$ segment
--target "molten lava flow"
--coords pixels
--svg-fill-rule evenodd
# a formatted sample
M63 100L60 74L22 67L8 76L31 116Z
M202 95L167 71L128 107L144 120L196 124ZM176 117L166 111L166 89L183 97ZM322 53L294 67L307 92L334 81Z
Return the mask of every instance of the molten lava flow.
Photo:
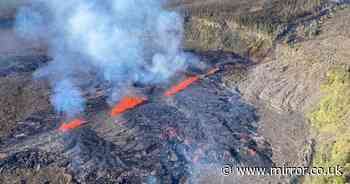
M113 116L117 116L124 112L125 112L135 107L144 103L147 99L145 98L136 97L132 97L126 96L128 97L124 97L112 110L110 115L113 117Z
M210 69L206 74L205 76L207 77L208 76L213 75L219 71L221 69L217 67L214 68Z
M213 75L219 71L221 69L218 67L216 67L211 69L205 74L197 76L193 76L172 87L167 91L164 94L164 96L171 97L169 96L173 96L182 91L188 87L193 83L199 80L200 79L207 77L211 75Z
M59 127L59 131L64 132L68 132L66 131L72 130L79 127L87 122L81 119L76 119L74 120L73 120L68 123L64 123Z
M194 77L191 77L183 81L177 85L170 88L171 89L167 91L163 94L168 97L173 96L178 93L185 89L193 83L200 79L200 77L196 76L192 76Z

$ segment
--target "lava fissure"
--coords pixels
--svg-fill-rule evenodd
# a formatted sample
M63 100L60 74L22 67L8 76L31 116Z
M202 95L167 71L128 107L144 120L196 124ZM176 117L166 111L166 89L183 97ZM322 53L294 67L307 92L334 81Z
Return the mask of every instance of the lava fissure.
M75 119L73 120L68 123L64 123L59 127L59 131L63 132L67 132L71 130L75 129L83 125L83 124L88 123L85 120L81 119Z
M112 110L110 114L111 117L114 117L119 115L140 105L144 103L148 100L147 98L135 97L127 96L123 98L122 99Z
M208 71L205 74L201 75L192 76L184 80L178 84L173 86L168 90L164 93L164 96L169 97L173 96L180 92L184 90L194 83L199 80L210 76L215 74L216 73L221 69L217 67L216 67L214 68L213 68Z
M115 117L120 115L123 113L143 104L148 101L148 98L144 97L130 96L125 96L113 107L110 113L110 117ZM164 96L169 97L173 96L189 87L191 85L195 82L199 80L214 74L218 72L220 68L214 68L210 70L205 74L189 77L180 83L172 87L167 91L164 94ZM64 132L75 129L86 123L86 121L81 119L74 119L68 123L64 123L59 127L59 131Z
M182 91L188 87L192 84L200 79L200 77L198 76L193 76L172 87L167 91L164 94L164 96L169 97L173 96Z

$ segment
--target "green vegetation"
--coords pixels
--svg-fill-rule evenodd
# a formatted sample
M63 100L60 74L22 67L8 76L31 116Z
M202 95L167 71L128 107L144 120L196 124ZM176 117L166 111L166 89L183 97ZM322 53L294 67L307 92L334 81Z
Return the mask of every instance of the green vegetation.
M313 162L313 166L318 167L322 167L326 169L329 168L333 168L337 166L341 166L344 174L343 176L316 176L307 178L306 181L307 184L344 184L350 181L346 181L346 177L350 176L349 175L350 169L350 134L349 133L341 135L338 135L335 141L329 143L325 141L318 148Z
M315 184L327 184L325 183L345 184L350 175L350 119L350 72L342 67L339 67L332 70L327 74L328 82L320 89L326 93L326 95L320 102L317 109L308 115L312 126L316 129L319 134L318 139L318 143L313 162L313 166L325 168L339 166L343 167L344 176L326 176L310 177L306 178L306 183Z
M249 56L253 58L259 58L265 55L268 50L272 47L275 40L282 40L286 38L290 38L290 40L294 40L296 27L305 24L305 37L310 38L320 33L320 26L317 20L308 23L312 17L316 17L320 15L319 9L327 3L323 0L270 0L256 7L252 10L246 7L251 3L257 3L253 0L246 3L241 2L221 0L214 3L193 3L197 0L186 0L186 4L181 9L183 14L187 17L185 27L185 47L197 50L222 50L239 54L245 56ZM247 12L240 9L247 9Z
M196 20L189 22L186 26L186 30L185 28L186 34L186 40L189 41L198 41L196 46L193 47L199 48L203 50L208 50L211 48L215 48L220 47L219 44L222 30L219 24L218 26L216 20L206 19L196 19Z
M303 17L311 14L315 14L319 13L316 11L324 2L321 0L285 0L283 1L276 1L268 2L265 6L261 11L239 16L236 18L240 25L251 27L260 31L263 31L271 35L276 36L283 33L287 29L287 24L297 21L299 17Z
M319 22L315 20L314 21L307 26L306 26L304 31L305 33L306 38L311 38L320 34L321 30L321 26Z
M185 44L187 48L191 48L197 50L221 50L229 52L234 52L243 55L247 55L254 56L265 53L263 51L272 46L272 42L269 36L261 32L256 32L256 30L251 30L247 28L242 27L238 27L234 21L228 21L224 23L219 19L208 17L203 18L199 17L195 17L185 25L185 33L186 39Z
M288 28L285 27L292 22L295 22L299 17L303 17L314 14L317 15L320 7L327 2L324 0L274 0L266 1L261 10L244 13L237 15L236 12L238 12L241 6L244 6L244 4L233 3L230 1L231 3L222 0L211 4L206 4L189 8L189 9L183 13L188 16L198 16L203 18L214 17L218 18L222 20L233 20L242 26L248 27L252 29L262 31L269 34L273 35L278 34L284 30Z
M337 68L327 73L328 80L327 84L323 85L320 89L327 94L321 101L317 110L311 113L309 117L313 126L317 128L321 132L333 132L337 131L342 128L348 124L347 120L349 120L350 98L350 73L342 68Z

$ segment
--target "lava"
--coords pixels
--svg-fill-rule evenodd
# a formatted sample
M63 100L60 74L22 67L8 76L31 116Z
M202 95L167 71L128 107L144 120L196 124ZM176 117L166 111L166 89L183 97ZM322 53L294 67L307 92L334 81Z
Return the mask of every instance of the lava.
M112 117L120 115L120 114L136 107L146 102L147 100L146 98L134 97L127 96L123 98L122 99L112 110L110 114Z
M86 123L86 121L82 119L75 119L73 120L68 123L64 123L59 127L59 131L64 132L66 132L77 128Z
M218 67L216 67L211 69L206 73L202 75L196 76L194 76L190 77L176 85L171 87L169 90L164 93L164 96L170 97L173 96L182 91L188 87L193 83L203 78L213 75L219 71L221 69Z
M172 87L167 91L163 94L168 97L169 97L173 96L182 91L188 87L193 83L199 80L201 78L198 76L193 76L189 78L176 85Z
M220 71L220 68L219 67L215 67L211 69L205 74L205 77L207 77L215 74Z

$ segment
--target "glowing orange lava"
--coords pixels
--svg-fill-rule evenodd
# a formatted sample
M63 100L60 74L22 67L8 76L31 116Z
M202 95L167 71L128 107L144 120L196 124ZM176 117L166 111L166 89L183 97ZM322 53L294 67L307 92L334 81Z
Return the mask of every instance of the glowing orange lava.
M210 69L206 74L206 76L214 75L216 73L220 70L218 67L217 67Z
M140 105L147 101L147 99L146 98L134 97L126 96L113 108L110 114L112 117L120 115L122 113L134 108L135 107Z
M86 123L87 122L81 119L75 119L73 120L68 123L64 123L59 127L59 131L64 132L66 132L77 128Z
M172 87L167 91L163 94L168 97L169 97L173 96L182 91L188 87L193 83L199 80L201 78L197 76L192 76L194 77L191 77Z

